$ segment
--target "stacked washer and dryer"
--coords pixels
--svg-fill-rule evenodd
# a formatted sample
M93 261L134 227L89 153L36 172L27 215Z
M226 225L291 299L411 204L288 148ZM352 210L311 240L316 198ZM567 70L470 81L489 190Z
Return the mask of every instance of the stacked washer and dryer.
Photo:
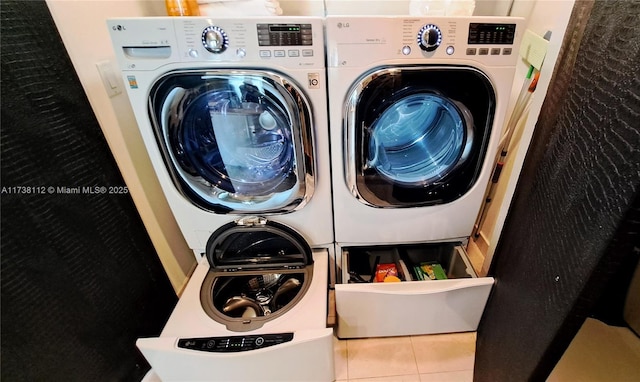
M326 326L329 259L334 249L326 91L323 19L302 17L266 17L252 18L162 17L107 20L109 30L141 135L166 198L182 232L199 263L159 338L138 339L137 345L161 380L334 380L332 329Z
M476 330L493 283L491 277L478 277L465 252L491 173L504 122L518 59L518 48L524 25L522 18L488 17L421 17L401 16L385 17L329 16L325 21L327 44L327 59L335 236L339 280L335 287L338 324L337 335L342 338L425 334ZM395 283L373 282L390 269ZM424 275L434 269L443 269L438 277Z

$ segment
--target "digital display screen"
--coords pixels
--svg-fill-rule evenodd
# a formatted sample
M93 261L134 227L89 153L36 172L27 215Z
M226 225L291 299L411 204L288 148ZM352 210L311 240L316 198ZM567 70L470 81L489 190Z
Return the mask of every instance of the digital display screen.
M504 24L482 23L471 23L469 29L468 44L513 44L515 36L516 24Z
M270 25L270 28L269 28L271 32L298 32L301 30L300 26L286 26L274 25Z
M313 44L312 33L312 28L311 24L257 24L257 30L258 42L259 46L309 46Z

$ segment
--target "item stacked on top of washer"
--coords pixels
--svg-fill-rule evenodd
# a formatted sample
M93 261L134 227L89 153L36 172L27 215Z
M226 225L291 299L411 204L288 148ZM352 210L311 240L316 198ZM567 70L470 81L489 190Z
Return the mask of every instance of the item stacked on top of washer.
M268 16L281 16L283 12L278 0L198 0L200 15L219 18L226 17Z

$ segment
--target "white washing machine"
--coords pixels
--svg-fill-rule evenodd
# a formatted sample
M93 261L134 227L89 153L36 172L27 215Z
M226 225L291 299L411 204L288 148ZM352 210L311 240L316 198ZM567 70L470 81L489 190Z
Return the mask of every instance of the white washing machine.
M328 263L333 251L333 235L323 29L321 18L301 17L246 18L164 17L108 20L108 26L136 119L151 161L175 218L199 263L159 338L139 339L137 344L161 380L334 380L332 330L326 327L327 309Z
M328 83L331 134L336 252L342 283L335 286L340 337L349 337L475 330L493 282L492 278L477 278L464 253L464 244L471 233L489 180L502 129L518 56L519 42L524 31L524 19L491 17L329 16L326 20ZM380 263L394 263L399 271L409 262L402 279L411 280L412 266L435 261L449 273L448 279L435 282L400 283L396 285L368 284ZM413 317L415 324L397 328L384 324L398 319L407 322L406 317ZM386 306L385 314L379 314L379 306Z
M197 267L159 338L138 339L137 345L151 365L154 372L164 381L333 381L335 377L333 351L333 330L326 327L327 307L328 251L321 248L311 249L303 238L283 225L246 218L239 224L230 223L213 234L208 244L206 256Z
M242 216L259 215L272 216L282 223L302 233L312 246L327 246L333 242L326 91L322 19L309 17L235 18L214 19L203 17L159 17L109 20L108 25L115 51L142 137L167 200L187 242L199 259L212 232L221 226Z

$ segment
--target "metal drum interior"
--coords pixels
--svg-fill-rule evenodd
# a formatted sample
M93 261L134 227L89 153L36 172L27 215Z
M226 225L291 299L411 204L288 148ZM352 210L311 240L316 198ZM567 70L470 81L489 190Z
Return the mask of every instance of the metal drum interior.
M410 186L418 187L444 178L467 159L473 136L473 122L469 112L464 105L459 104L433 93L417 93L403 98L386 109L372 126L367 162L367 166L374 169L390 181Z
M257 218L252 218L238 224L232 223L225 226L213 233L208 243L206 252L211 268L203 283L201 290L201 303L205 312L214 320L224 324L230 331L247 331L261 327L264 323L281 316L294 306L304 295L310 285L313 272L313 262L311 249L298 233L282 225Z
M479 177L492 128L495 109L495 90L489 78L479 69L463 66L424 66L379 67L363 74L352 86L348 93L344 116L345 183L359 202L378 208L402 208L444 204L460 198L472 188Z
M167 74L151 90L150 103L157 139L175 184L182 194L199 207L219 213L245 213L284 212L299 208L304 201L309 199L313 181L312 154L310 109L305 97L294 84L290 83L282 76L269 72L213 71L209 72L188 71Z

